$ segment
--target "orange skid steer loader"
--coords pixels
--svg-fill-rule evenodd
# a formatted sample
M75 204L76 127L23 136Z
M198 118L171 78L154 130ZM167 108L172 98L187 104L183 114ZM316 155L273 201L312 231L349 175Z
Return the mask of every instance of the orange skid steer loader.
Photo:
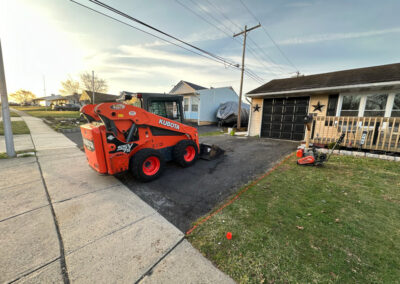
M203 156L208 160L219 155L224 152L217 147L199 143L199 138L197 129L167 118L156 115L138 107L121 103L103 103L96 105L87 105L81 108L81 112L86 118L89 123L81 126L81 131L85 151L89 165L99 173L113 175L130 169L134 177L142 181L150 181L159 177L165 168L165 162L173 160L183 167L187 167L193 165L199 157Z

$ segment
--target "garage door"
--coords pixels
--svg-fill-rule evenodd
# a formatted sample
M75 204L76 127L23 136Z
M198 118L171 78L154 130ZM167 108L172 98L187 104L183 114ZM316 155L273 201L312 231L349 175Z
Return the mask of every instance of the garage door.
M293 140L300 140L304 139L305 127L303 120L304 117L308 112L309 97L298 97L294 98L284 98L264 99L263 110L263 115L261 129L261 136L263 137Z

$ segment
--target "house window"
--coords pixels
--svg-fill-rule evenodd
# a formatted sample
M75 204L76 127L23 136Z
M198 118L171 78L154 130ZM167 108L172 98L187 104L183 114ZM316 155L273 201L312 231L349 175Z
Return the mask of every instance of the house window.
M184 98L184 111L189 111L189 98Z
M388 95L386 94L380 94L378 95L368 95L366 99L366 102L364 114L365 117L382 117L385 115L385 111Z
M329 95L327 110L327 116L336 116L336 113L338 101L338 95L336 94L334 95Z
M394 117L400 117L400 94L396 94L394 98L394 100L391 116Z
M192 104L192 111L194 112L198 112L198 104Z
M352 95L345 95L347 96L343 96L343 99L341 111L341 116L356 116L358 115L360 103L361 95L356 95L350 96Z

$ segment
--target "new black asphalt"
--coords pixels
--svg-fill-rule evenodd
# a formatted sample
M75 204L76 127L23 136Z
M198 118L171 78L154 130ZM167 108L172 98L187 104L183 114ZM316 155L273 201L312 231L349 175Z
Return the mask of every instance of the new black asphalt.
M163 175L158 179L149 183L141 183L135 180L129 172L117 176L127 187L155 209L168 220L185 233L191 227L192 223L209 212L220 204L244 185L264 173L281 159L296 149L297 143L288 141L281 141L268 139L252 138L223 135L202 137L200 142L217 145L225 150L225 154L217 159L212 161L198 160L194 166L187 168L182 168L172 162L168 163ZM79 141L79 134L70 133L65 135L80 146Z

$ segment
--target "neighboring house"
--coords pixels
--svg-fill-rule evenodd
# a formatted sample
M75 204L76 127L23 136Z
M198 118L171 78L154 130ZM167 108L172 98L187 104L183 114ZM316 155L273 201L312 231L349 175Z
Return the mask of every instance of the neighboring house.
M96 92L94 94L94 103L93 100L93 93L94 92L85 90L82 93L79 100L82 104L89 104L93 103L98 104L96 103L111 102L116 102L116 99L119 97L114 95Z
M216 113L220 104L229 101L238 101L238 96L234 90L230 87L212 88L208 89L195 84L184 81L180 81L170 92L170 94L176 94L183 95L184 99L183 101L185 117L187 120L195 122L199 125L211 124L217 122Z
M252 99L252 107L248 132L249 136L256 136L292 140L305 140L305 127L302 120L306 114L313 114L314 118L311 134L311 141L320 144L328 144L336 140L342 132L346 132L345 145L351 147L396 152L400 152L400 135L399 131L400 115L400 63L348 70L290 78L273 80L249 92L246 96Z
M196 91L202 90L207 88L188 82L182 80L174 86L174 88L168 93L176 95L183 95L184 99L183 103L184 105L184 111L185 119L192 121L197 121L198 119L199 98L196 94Z
M57 95L52 94L51 96L41 97L33 99L32 101L35 105L46 106L50 106L55 104L59 104L66 103L67 101L63 96Z
M74 95L63 96L63 100L64 98L67 102L65 103L72 104L80 104L80 96L82 95L76 94L72 94Z

